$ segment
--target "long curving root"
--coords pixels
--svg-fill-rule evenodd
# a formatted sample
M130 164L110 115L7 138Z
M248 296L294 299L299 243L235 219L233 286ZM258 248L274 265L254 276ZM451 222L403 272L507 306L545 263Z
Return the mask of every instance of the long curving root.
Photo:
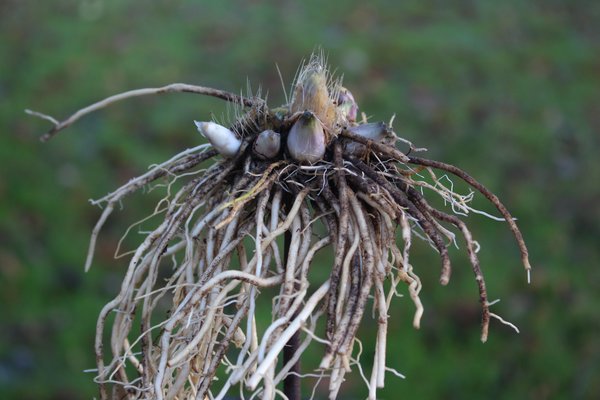
M355 365L363 372L354 348L358 341L356 334L370 303L375 311L377 330L372 373L367 382L370 398L376 398L376 389L385 386L387 333L389 304L404 283L416 309L413 324L418 329L423 310L419 295L422 283L408 260L413 236L424 238L441 257L441 285L447 285L452 275L448 247L461 234L477 284L482 311L481 341L487 340L490 316L514 327L491 312L485 282L477 257L478 245L461 217L475 210L469 204L473 196L454 193L450 173L484 195L498 210L516 238L526 270L530 270L527 249L515 221L497 197L460 168L448 164L402 153L394 144L399 139L387 124L356 123L356 105L350 92L327 74L322 57L313 56L300 72L289 104L271 111L259 97L243 97L208 88L177 84L155 89L143 89L114 96L81 110L63 122L37 112L29 112L55 123L45 140L87 113L128 97L172 91L192 92L215 96L238 104L246 112L231 126L233 153L229 142L227 157L218 158L222 144L211 135L221 128L200 124L211 143L186 150L94 203L105 208L93 232L86 267L90 267L98 234L114 207L127 196L160 179L185 181L181 189L162 200L151 215L162 215L163 221L147 235L131 257L118 295L103 308L98 319L95 348L101 397L176 399L223 399L238 385L241 397L259 395L268 400L282 394L278 387L293 371L302 353L315 342L325 350L318 369L312 376L329 378L329 398L336 398L347 372ZM310 274L316 256L326 247L334 248L327 279L319 281ZM271 322L265 325L257 316L257 299L262 291L279 291L272 300ZM295 146L304 146L307 142L325 145L322 155L315 151L309 157L321 157L315 162L307 162ZM294 334L301 338L295 354L282 365L277 360ZM448 212L434 208L426 197L434 192L450 205ZM206 160L214 160L208 168L204 168Z

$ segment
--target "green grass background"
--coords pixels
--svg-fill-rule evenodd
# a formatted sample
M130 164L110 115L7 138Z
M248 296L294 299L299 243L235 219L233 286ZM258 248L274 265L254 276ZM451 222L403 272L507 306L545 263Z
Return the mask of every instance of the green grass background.
M397 299L390 314L389 364L408 376L404 381L389 375L380 398L443 399L591 399L600 397L600 161L600 3L593 1L313 1L134 1L100 0L0 1L0 354L0 399L78 399L95 397L97 389L84 369L93 367L93 337L97 312L117 291L127 261L112 259L116 244L128 225L147 214L159 195L134 196L110 219L100 239L96 263L87 275L82 268L91 229L100 212L86 200L100 197L148 167L202 141L191 122L226 110L219 101L182 93L129 100L85 118L46 145L36 140L49 125L22 112L27 107L61 118L98 99L128 89L178 82L194 83L234 91L262 84L273 106L284 102L276 62L288 86L300 61L319 44L372 120L387 120L395 113L398 134L429 150L428 156L461 166L500 196L518 220L530 249L534 269L532 285L527 285L512 236L505 225L474 215L467 219L482 247L481 262L488 279L490 297L503 299L492 309L520 327L521 335L493 321L488 344L479 343L478 293L463 253L453 250L455 272L448 288L437 284L439 262L425 245L417 245L412 260L424 283L422 297L426 310L421 331L411 329L412 305L407 298ZM358 374L353 374L340 397L364 398L366 394ZM475 204L492 211L481 198Z

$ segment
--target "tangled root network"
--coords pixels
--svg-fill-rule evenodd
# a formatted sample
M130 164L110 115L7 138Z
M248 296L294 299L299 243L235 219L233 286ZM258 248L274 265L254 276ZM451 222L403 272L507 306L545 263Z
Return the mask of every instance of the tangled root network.
M243 398L284 396L280 384L292 374L316 378L316 383L328 383L329 397L335 399L347 373L357 368L369 388L369 398L376 398L376 389L384 386L386 367L388 308L405 286L415 308L413 325L418 328L423 311L419 295L422 285L408 258L414 236L424 240L438 253L441 261L440 283L445 286L452 276L448 247L462 239L479 291L482 314L482 341L486 340L491 316L512 326L490 311L486 287L477 256L478 247L462 217L475 210L469 205L474 193L455 194L450 176L465 182L494 205L516 238L525 268L529 272L528 253L517 224L497 197L464 171L452 165L412 155L420 151L394 133L390 123L371 123L357 116L358 107L350 91L329 75L322 55L314 55L300 69L292 87L291 97L285 105L271 110L259 96L241 96L204 87L180 84L138 90L116 95L81 110L63 122L36 112L28 112L55 123L45 140L88 113L124 98L167 92L191 92L218 97L237 105L238 117L227 127L211 122L196 122L197 128L211 142L182 152L94 203L103 206L103 213L93 232L87 268L91 262L97 235L107 218L124 197L162 179L180 186L160 202L152 216L160 215L163 221L145 236L131 258L118 295L103 308L98 319L96 340L97 378L102 398L222 399L235 393ZM361 322L375 319L376 341L370 379L359 363L360 343L356 335ZM321 358L320 365L312 371L297 371L297 361L310 346ZM433 208L427 196L438 194L448 209ZM257 301L272 305L269 321L257 308ZM294 353L281 357L291 339L296 338ZM402 152L395 146L399 140L408 151ZM319 255L318 272L312 273ZM270 297L262 302L261 293Z

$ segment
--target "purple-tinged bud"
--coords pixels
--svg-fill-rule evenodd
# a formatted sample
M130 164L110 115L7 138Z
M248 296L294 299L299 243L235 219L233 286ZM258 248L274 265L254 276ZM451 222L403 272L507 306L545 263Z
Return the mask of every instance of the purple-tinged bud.
M349 90L344 87L341 87L339 93L337 102L338 108L343 116L350 122L355 122L357 117L358 111L358 106L352 94Z
M322 125L318 118L310 111L305 111L294 124L290 130L287 139L287 147L291 157L297 161L302 162L315 163L323 159L326 147L326 139L324 130Z

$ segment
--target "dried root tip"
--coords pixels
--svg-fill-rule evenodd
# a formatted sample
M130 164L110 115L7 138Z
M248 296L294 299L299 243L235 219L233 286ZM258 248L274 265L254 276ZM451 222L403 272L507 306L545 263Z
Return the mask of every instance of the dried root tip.
M281 141L280 134L272 130L265 130L258 135L253 145L253 153L256 157L264 160L273 159L279 154L281 146Z
M241 145L241 141L237 137L234 132L225 127L213 122L202 122L194 121L198 130L211 144L219 153L225 157L232 157L237 154Z
M287 140L287 148L292 158L300 162L316 163L322 159L325 153L326 145L326 140L323 126L317 117L311 111L305 111L297 120L290 130Z
M440 284L444 286L448 285L450 278L451 268L449 260L445 259L444 258L442 268L442 272L440 278Z
M358 111L358 106L352 94L349 90L344 87L340 87L339 96L338 94L337 103L338 109L341 115L349 122L355 122L357 117Z

